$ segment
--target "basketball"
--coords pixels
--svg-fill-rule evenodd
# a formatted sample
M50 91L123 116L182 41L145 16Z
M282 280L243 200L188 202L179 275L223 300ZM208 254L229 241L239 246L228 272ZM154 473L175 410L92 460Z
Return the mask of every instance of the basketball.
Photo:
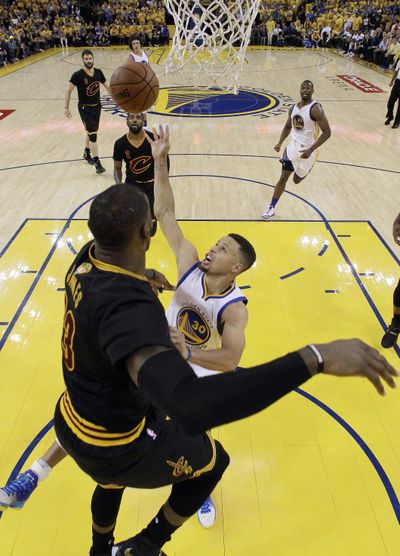
M153 71L147 64L131 61L127 61L115 70L110 80L110 87L111 95L115 103L123 110L127 112L137 113L145 111L149 108L156 102L159 91L159 82L157 77Z

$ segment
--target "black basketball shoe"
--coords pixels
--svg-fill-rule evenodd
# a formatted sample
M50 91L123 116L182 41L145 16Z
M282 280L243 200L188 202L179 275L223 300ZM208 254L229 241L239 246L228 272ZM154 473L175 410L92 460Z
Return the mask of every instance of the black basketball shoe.
M84 160L86 160L90 165L94 165L95 163L90 153L90 151L86 151L85 149L83 156Z
M98 159L97 163L95 160L95 165L96 173L99 174L106 172L106 170L102 165L100 161Z
M152 541L140 533L139 534L126 540L116 544L114 548L117 548L117 551L113 550L114 556L166 556L166 554L158 547L154 545Z
M112 550L114 538L109 541L109 547L102 550L101 551L97 550L92 546L89 553L89 556L112 556Z
M381 346L386 349L393 347L396 343L398 338L398 336L400 333L400 325L396 324L392 319L392 321L388 328L386 332L383 336L381 342Z

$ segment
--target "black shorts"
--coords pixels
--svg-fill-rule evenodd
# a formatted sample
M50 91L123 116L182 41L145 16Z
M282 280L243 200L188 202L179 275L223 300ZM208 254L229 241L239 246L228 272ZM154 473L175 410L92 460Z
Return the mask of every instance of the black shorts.
M78 104L78 110L84 126L88 134L97 133L99 126L100 117L101 113L101 105L100 103L94 106Z
M131 182L125 182L129 185L135 185L141 189L146 195L149 201L151 213L151 214L154 219L154 181L146 182L135 182L129 181Z
M78 439L66 424L57 405L54 420L54 424L57 438L63 448L76 462L81 469L101 485L123 486L137 488L157 488L199 476L213 469L216 458L216 448L214 440L209 432L194 436L188 436L177 423L159 416L155 413L146 419L146 425L140 437L129 445L104 448L87 444Z

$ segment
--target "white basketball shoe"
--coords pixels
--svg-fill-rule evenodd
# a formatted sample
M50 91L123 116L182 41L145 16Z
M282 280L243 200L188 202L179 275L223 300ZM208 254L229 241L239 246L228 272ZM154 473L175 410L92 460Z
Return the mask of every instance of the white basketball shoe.
M199 521L201 525L205 528L211 528L215 522L216 516L216 509L212 501L211 497L208 497L197 512Z
M269 205L267 209L265 211L261 216L264 220L268 220L272 218L273 217L275 213L275 209L273 206Z

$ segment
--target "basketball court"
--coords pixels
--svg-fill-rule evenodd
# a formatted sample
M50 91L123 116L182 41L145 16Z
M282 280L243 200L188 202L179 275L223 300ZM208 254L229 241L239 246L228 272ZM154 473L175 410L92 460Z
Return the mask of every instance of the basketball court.
M149 59L160 80L161 94L149 117L149 125L168 123L171 129L171 179L184 232L203 255L219 237L233 231L244 235L256 246L257 264L238 280L247 298L250 318L242 366L249 366L277 357L306 344L358 336L379 350L385 324L392 316L392 295L399 276L399 253L391 235L392 222L400 210L399 131L384 126L389 77L328 50L248 48L238 96L198 89L199 83L163 76L165 50L154 48ZM63 117L64 93L69 78L81 65L80 51L71 49L46 53L0 71L1 283L0 344L0 485L40 456L55 439L51 422L56 401L63 390L60 347L65 272L76 253L90 237L86 223L91 198L113 183L113 142L127 131L124 117L103 90L98 152L107 173L99 175L82 159L84 135L73 95L71 121ZM194 516L164 549L169 556L240 556L369 556L398 555L400 547L400 402L398 390L381 399L367 381L319 376L259 415L213 431L231 455L231 464L214 495L218 518L213 529L203 530ZM90 548L90 499L94 484L67 458L37 490L21 512L8 510L0 518L2 556L83 556ZM273 150L286 119L288 106L299 99L299 87L304 78L314 81L315 98L321 102L332 127L332 137L322 148L310 176L296 187L291 180L272 221L264 222L260 218L280 174L279 154ZM167 496L168 490L126 491L116 532L117 541L132 535L153 517ZM159 231L150 247L148 263L176 280L174 259ZM114 69L126 59L127 49L94 49L95 63L109 79ZM394 366L399 366L399 348L384 352ZM164 293L161 298L166 307L172 294Z

